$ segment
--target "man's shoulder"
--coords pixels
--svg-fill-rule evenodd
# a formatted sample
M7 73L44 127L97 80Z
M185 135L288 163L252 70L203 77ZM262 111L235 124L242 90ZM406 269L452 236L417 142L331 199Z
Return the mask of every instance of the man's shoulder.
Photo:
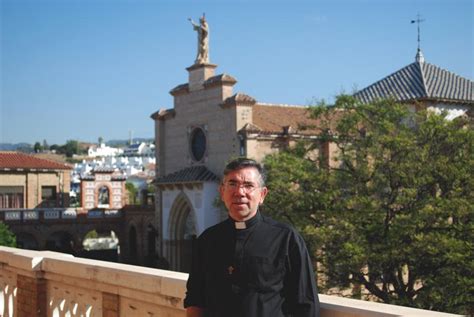
M286 237L290 245L294 246L298 246L306 248L306 244L302 236L295 227L289 224L278 221L271 218L267 216L263 216L263 221L267 227L274 231L277 235L281 235ZM277 234L276 231L280 231Z
M221 221L221 222L211 226L204 230L199 237L199 239L206 239L222 232L223 232L228 225L228 223L227 225L228 220L223 220L225 221Z
M274 228L274 229L284 231L290 233L297 233L296 229L292 226L288 224L278 221L268 216L264 215L262 215L263 223L268 226Z

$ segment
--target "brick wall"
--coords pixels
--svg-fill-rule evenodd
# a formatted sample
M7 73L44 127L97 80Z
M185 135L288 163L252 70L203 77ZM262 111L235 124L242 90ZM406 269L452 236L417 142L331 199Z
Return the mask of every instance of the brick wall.
M42 202L41 195L42 197L41 186L52 186L56 188L57 198L57 205L59 208L62 204L65 207L69 206L70 178L70 173L69 169L64 171L43 171L39 172L29 171L20 171L2 172L0 175L0 186L19 186L23 187L23 204L24 208L32 209L41 205ZM64 194L61 198L60 192L62 191Z
M47 295L46 286L46 282L43 278L38 278L30 277L22 275L17 275L17 297L18 313L18 317L29 317L33 316L40 317L46 317L46 308L47 302L46 293Z

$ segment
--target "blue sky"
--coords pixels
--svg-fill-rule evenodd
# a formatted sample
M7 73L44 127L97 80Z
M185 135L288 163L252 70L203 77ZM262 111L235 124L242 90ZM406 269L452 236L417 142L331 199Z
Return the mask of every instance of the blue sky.
M96 141L100 136L106 140L127 139L130 131L137 137L154 137L154 124L149 115L160 109L174 106L169 90L187 80L187 67L193 64L196 53L196 35L186 18L197 20L204 11L210 26L210 60L218 65L216 73L228 73L238 80L233 92L243 92L263 102L307 105L314 99L333 100L338 93L364 87L413 62L417 46L416 25L409 22L420 13L424 21L421 25L421 45L426 61L473 80L473 0L356 0L352 1L282 0L230 0L224 1L168 0L1 0L1 79L0 142L31 142L47 140L49 144L63 144L67 140Z

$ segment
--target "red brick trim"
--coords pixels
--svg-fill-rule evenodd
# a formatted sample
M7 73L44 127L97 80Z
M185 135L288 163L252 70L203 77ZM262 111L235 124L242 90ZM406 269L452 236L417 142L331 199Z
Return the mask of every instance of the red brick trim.
M103 317L119 317L120 313L119 304L119 296L116 294L107 293L103 292L102 295L102 303Z
M29 317L33 316L42 317L47 317L47 299L46 280L42 278L36 278L19 275L17 277L17 293L18 317Z

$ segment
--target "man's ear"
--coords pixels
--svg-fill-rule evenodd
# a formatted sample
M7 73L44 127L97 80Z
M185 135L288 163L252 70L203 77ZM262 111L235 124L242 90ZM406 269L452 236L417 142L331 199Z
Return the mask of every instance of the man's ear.
M220 187L218 189L220 196L221 200L223 200L224 187L222 183L218 186Z
M265 198L268 193L268 191L267 187L262 187L261 190L260 195L261 195L259 204L262 204L263 203Z

